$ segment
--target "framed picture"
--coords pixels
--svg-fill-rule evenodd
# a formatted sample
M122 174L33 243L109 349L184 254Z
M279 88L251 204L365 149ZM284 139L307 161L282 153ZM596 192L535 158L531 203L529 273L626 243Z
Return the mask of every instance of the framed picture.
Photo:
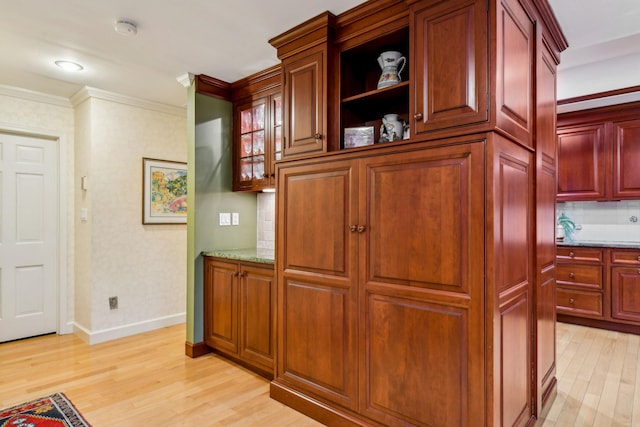
M374 144L374 126L364 126L362 127L353 127L344 129L344 148L349 148L365 146L372 145Z
M187 167L186 163L147 158L143 158L143 224L185 224L187 220Z

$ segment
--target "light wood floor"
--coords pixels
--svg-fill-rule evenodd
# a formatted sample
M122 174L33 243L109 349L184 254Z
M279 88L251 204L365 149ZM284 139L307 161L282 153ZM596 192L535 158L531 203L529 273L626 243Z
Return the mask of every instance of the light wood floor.
M320 424L269 398L266 380L213 354L192 360L184 355L184 326L180 325L89 347L73 335L58 336L52 335L10 343L0 344L0 409L57 392L64 392L95 427L151 426L155 427L230 426L293 426L297 427L316 426ZM606 331L558 323L557 331L558 371L558 394L544 422L538 423L544 427L605 426L640 427L640 336Z
M193 359L184 355L185 328L183 324L110 342L89 346L73 335L49 335L0 345L0 409L57 392L64 392L94 427L148 427L283 426L305 427L322 425L307 417L269 398L269 383L265 379L212 354Z

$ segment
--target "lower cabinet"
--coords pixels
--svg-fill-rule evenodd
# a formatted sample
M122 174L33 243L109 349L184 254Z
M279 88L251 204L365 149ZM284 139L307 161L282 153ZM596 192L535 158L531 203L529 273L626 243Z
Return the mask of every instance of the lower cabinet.
M275 309L275 287L273 267L254 263L237 262L209 257L204 258L204 331L206 345L267 376L273 376Z
M602 248L571 246L562 246L557 248L557 306L558 320L591 326L636 333L640 333L640 249Z
M532 418L532 384L535 347L532 326L533 291L530 266L520 260L533 258L528 224L533 215L528 202L531 192L529 151L481 139L435 148L380 151L377 156L336 156L329 161L306 160L279 163L277 205L278 358L270 396L329 425L525 426ZM502 229L509 231L509 240L500 241ZM486 232L489 210L493 234ZM493 199L484 197L488 190Z

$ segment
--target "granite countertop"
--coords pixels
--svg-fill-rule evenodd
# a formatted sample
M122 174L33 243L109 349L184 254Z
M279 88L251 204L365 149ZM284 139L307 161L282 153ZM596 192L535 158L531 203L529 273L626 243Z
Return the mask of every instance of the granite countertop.
M201 255L233 260L245 261L269 264L274 264L274 251L269 249L251 248L241 248L237 249L223 249L208 251L202 251Z
M563 241L556 241L557 246L596 247L626 248L636 249L640 249L640 242L618 241L585 240L567 240Z

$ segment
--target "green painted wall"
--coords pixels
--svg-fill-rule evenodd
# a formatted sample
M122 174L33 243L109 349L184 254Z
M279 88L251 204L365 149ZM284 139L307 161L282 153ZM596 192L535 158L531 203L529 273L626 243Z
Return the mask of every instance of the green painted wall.
M203 260L200 252L217 249L246 248L256 247L257 231L257 198L255 193L232 193L232 104L227 101L195 93L194 85L189 89L188 112L189 140L188 157L189 195L196 195L190 199L188 216L187 329L187 342L198 343L203 341ZM218 219L221 212L238 212L240 217L240 226L218 226Z

